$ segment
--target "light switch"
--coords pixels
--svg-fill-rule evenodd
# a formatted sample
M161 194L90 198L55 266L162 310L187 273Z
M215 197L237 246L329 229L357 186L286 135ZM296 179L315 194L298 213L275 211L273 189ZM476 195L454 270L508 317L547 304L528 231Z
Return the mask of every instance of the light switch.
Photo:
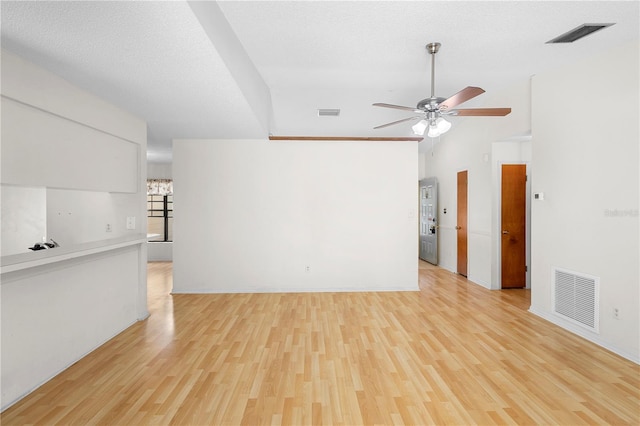
M129 230L134 230L136 227L136 218L134 217L127 217L126 224L126 229Z

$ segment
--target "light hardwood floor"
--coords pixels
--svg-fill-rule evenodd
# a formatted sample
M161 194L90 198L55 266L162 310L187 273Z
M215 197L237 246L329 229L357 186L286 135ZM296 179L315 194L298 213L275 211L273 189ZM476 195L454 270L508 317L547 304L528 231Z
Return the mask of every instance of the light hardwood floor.
M420 262L420 292L175 295L171 295L171 263L149 263L149 319L132 326L4 412L1 417L2 425L33 424L95 424L118 425L170 424L210 425L307 424L343 425L370 424L562 424L640 424L640 367L528 313L529 292L524 290L488 291L448 271Z

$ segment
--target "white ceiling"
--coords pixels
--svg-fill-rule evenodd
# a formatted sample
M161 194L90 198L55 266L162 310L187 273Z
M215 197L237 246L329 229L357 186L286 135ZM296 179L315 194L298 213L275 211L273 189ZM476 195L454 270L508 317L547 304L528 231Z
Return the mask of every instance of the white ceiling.
M639 1L371 1L268 1L174 2L147 1L14 2L2 0L2 47L22 56L148 121L149 161L169 161L172 138L265 138L268 134L310 136L411 136L410 123L373 131L374 126L409 116L400 111L371 107L374 101L412 106L430 95L430 59L424 45L435 40L443 44L436 58L436 96L447 97L469 85L483 87L487 93L467 103L463 107L507 107L487 103L491 94L548 69L556 67L639 38ZM611 23L615 25L571 44L550 45L545 42L584 23ZM341 108L341 117L317 117L317 108Z

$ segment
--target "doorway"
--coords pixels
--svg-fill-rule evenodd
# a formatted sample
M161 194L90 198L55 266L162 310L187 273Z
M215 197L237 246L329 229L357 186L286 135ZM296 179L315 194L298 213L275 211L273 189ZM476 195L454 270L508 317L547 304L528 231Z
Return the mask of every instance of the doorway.
M500 245L501 253L501 289L526 288L527 263L526 214L526 191L527 177L525 164L503 164L501 170L501 241Z
M467 256L467 242L468 238L467 225L468 176L467 170L458 172L457 177L457 224L456 228L457 232L457 273L466 277L467 277L467 265L468 261Z
M438 183L436 177L432 177L420 180L419 184L420 192L420 218L419 222L420 226L419 235L419 258L435 265L438 265L438 234L437 230L438 192Z

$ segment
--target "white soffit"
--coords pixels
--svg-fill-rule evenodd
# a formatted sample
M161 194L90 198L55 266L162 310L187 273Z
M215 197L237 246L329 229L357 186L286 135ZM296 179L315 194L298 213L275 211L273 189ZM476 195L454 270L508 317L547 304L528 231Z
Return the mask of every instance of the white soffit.
M256 117L235 79L191 9L186 2L133 1L111 2L12 2L2 1L2 46L86 89L147 121L149 129L149 149L170 153L172 138L205 138L266 137L268 131Z
M504 105L485 105L496 93L546 70L574 62L638 39L640 1L272 1L171 2L157 1L1 2L2 46L148 121L149 153L170 153L171 138L241 139L246 138L266 138L268 131L276 135L355 136L405 136L411 133L410 126L399 125L373 131L373 126L405 117L404 113L370 106L375 101L411 106L430 95L430 66L425 44L435 41L443 43L436 60L436 96L447 97L469 85L482 87L487 93L464 104L467 108ZM608 22L616 24L571 44L550 45L545 42L583 23ZM318 117L317 108L340 108L340 117ZM210 22L221 22L220 11L229 24L224 31Z

